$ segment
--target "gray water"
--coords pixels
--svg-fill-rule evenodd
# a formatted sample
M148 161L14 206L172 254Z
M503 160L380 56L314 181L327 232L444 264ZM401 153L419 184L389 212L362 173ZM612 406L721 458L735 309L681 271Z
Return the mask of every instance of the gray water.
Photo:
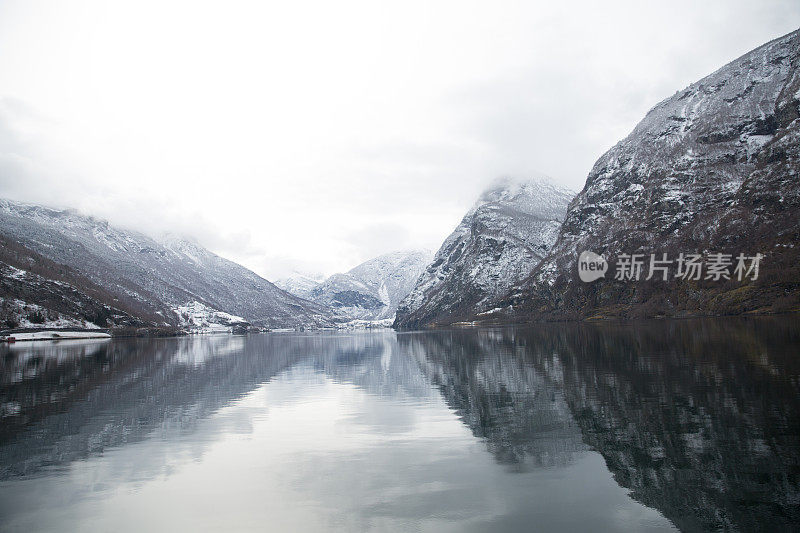
M396 333L390 330L350 333L313 333L21 343L0 348L0 531L548 531L783 530L800 528L800 324L795 317L654 322L622 325L567 324L517 328Z

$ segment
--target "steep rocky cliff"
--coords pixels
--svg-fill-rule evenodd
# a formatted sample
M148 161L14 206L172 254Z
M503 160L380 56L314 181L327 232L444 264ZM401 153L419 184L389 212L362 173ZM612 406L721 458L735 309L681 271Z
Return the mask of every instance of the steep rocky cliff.
M549 250L554 241L573 193L557 186L542 178L527 180L500 179L488 188L437 252L433 261L422 274L413 290L401 303L398 309L395 327L410 328L434 323L451 322L486 310L488 303L505 293L516 283L526 278Z
M644 316L784 311L800 308L800 253L800 118L800 30L757 48L655 106L626 138L597 160L580 194L571 202L555 246L532 276L497 302L498 307L514 306L512 312L495 314L497 319L516 320L535 318L578 318L596 316ZM708 278L705 270L698 280L677 278L679 253L702 255L706 265L711 253L731 254L730 280ZM621 254L644 254L643 278L648 275L650 253L662 260L664 252L671 263L666 282L659 271L651 281L613 280ZM587 250L603 255L611 265L606 277L589 284L578 280L577 260L580 253ZM762 253L759 275L738 279L733 274L739 253L749 258Z

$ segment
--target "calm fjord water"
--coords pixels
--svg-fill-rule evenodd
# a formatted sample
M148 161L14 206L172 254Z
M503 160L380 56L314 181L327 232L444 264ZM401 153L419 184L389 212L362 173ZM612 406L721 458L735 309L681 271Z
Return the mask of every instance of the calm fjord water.
M283 334L20 344L0 347L0 531L182 531L187 530L344 531L637 531L733 529L774 531L800 528L800 322L793 317L655 322L625 325L570 324L484 330Z

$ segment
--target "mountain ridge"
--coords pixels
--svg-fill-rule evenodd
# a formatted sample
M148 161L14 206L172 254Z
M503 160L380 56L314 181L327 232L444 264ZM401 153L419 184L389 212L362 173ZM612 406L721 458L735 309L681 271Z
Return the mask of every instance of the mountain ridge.
M336 319L327 309L289 294L242 266L216 255L195 243L172 237L162 243L140 232L118 228L94 217L81 215L73 210L63 210L0 199L0 222L6 237L58 264L67 265L116 297L132 299L149 312L161 315L165 325L180 325L177 308L197 301L213 310L240 317L259 327L315 327L332 325Z
M588 175L584 188L571 203L555 245L530 278L498 300L498 306L512 311L494 316L501 321L616 317L629 318L787 311L800 308L800 256L794 243L800 242L800 189L797 182L800 162L800 29L752 50L654 106L631 132L599 158ZM602 255L610 262L624 253L666 253L674 259L681 253L765 254L760 278L746 283L677 280L627 283L605 278L586 285L577 277L577 256L586 249Z

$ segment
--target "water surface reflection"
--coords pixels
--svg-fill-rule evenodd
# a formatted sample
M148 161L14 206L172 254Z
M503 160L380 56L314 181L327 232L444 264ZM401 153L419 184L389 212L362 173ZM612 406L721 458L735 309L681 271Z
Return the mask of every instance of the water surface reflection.
M800 519L800 365L797 358L800 336L796 319L676 321L626 325L563 325L485 330L291 334L19 344L0 348L0 530L270 529L308 531L331 530L626 530L791 529Z

